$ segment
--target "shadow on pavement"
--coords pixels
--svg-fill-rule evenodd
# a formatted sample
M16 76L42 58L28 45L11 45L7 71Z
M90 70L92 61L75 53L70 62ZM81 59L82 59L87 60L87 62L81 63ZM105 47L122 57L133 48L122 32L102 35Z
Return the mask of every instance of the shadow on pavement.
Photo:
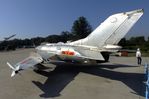
M130 69L136 66L123 65L119 64L113 64L95 65L85 65L87 66L82 65L66 64L57 64L55 70L54 70L50 72L46 71L41 71L37 73L39 74L47 77L47 80L43 84L38 81L32 81L35 85L39 87L43 92L44 93L39 96L42 97L47 98L51 97L55 97L60 96L60 92L73 80L76 75L80 72L88 73L89 74L98 76L103 77L114 80L120 81L122 82L134 91L135 92L131 92L131 93L139 95L144 96L145 88L145 84L143 83L144 79L144 74L136 73L123 73L125 72L112 71L112 69L119 68L126 68L130 67Z

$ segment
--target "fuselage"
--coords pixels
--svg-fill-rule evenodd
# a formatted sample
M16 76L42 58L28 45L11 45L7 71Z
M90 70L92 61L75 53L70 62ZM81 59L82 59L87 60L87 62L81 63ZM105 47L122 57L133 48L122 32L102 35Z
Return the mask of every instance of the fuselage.
M36 48L37 52L44 60L48 61L52 60L67 61L80 61L84 60L80 57L82 55L71 47L71 46L63 44L47 44L45 45L41 45Z
M87 61L90 62L88 61L93 61L94 59L87 59L91 56L87 57L83 57L89 55L93 52L96 52L96 56L98 54L100 54L100 52L104 52L104 54L101 55L105 58L106 57L109 57L109 54L106 54L106 55L105 57L105 53L106 52L108 53L113 51L114 52L120 49L122 47L115 45L108 45L104 46L101 48L96 47L92 46L80 45L74 45L66 43L55 43L53 44L49 44L41 45L36 48L38 54L42 57L44 61L50 61L54 60L57 61L78 62L82 63L83 61L83 63ZM95 59L95 62L96 60L100 60L100 57L99 59Z

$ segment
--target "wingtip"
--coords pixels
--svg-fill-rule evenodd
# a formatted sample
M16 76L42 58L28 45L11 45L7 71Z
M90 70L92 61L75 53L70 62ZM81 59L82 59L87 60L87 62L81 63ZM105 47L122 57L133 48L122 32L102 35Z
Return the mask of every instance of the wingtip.
M129 12L125 12L122 14L130 15L138 13L143 14L144 13L144 9L136 9L138 10L127 11Z
M140 12L144 12L144 9L138 9L137 12L139 13Z
M142 10L143 11L144 11L143 7Z

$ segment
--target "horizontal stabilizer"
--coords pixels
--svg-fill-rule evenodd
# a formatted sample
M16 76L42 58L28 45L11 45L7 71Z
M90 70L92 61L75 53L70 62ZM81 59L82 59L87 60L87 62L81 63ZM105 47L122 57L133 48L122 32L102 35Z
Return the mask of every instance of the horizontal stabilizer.
M87 50L83 50L78 52L83 56L88 59L99 60L105 60L101 53L97 51Z

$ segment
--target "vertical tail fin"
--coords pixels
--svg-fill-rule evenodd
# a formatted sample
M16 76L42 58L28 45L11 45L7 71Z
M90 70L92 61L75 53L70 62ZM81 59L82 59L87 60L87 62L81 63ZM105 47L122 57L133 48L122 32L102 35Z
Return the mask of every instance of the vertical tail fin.
M122 13L115 14L110 16L99 26L87 37L84 39L79 40L71 43L75 45L77 44L78 45L83 45L94 46L101 47L107 44L112 44L110 45L116 44L121 40L131 28L138 20L143 14L143 9L138 9L140 10L136 10Z
M118 43L127 33L132 27L139 19L143 14L143 10L141 9L139 10L137 10L124 13L129 17L126 18L128 19L124 21L119 27L120 28L116 28L118 29L111 35L109 35L111 36L107 39L106 44L118 44Z

